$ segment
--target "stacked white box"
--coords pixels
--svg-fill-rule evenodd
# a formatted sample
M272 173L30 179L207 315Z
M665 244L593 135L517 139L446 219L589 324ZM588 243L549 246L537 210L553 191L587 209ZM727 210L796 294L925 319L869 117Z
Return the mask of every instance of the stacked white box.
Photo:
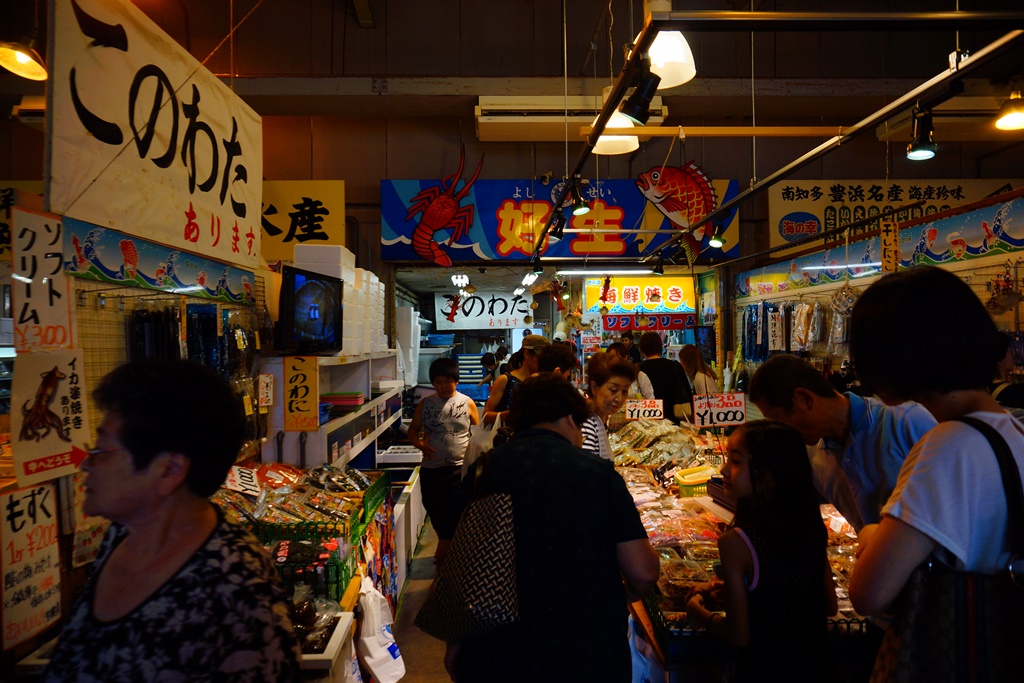
M294 259L296 267L339 278L345 283L343 299L343 340L342 353L346 355L357 355L388 348L384 333L383 298L379 312L369 305L377 291L376 287L371 288L371 283L380 281L375 274L355 268L355 255L342 245L296 245ZM385 341L379 350L376 345L383 334Z
M405 381L407 386L414 386L417 382L419 349L421 330L418 320L419 316L418 311L410 306L397 307L395 313L396 321L397 341L405 368Z

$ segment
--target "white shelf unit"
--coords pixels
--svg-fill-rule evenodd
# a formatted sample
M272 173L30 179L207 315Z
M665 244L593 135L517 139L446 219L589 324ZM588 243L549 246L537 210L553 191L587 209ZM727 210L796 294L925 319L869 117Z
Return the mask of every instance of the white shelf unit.
M361 392L369 399L357 410L334 419L320 426L317 431L305 432L305 459L302 455L301 432L284 432L284 357L263 358L261 362L261 373L273 376L273 403L268 412L268 437L262 446L262 458L265 463L278 461L278 432L283 434L280 461L298 466L313 467L328 463L340 466L349 462L370 446L389 428L401 419L400 399L403 388L392 388L379 396L371 397L371 382L383 379L394 379L397 374L397 354L395 350L350 356L318 357L320 394L339 392ZM399 408L391 414L387 415L387 403L398 397Z

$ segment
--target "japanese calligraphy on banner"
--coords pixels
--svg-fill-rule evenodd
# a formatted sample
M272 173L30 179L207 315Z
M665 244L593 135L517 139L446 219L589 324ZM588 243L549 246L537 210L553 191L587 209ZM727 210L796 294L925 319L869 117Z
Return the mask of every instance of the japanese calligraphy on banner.
M629 399L626 403L626 420L651 419L664 419L663 402L661 399Z
M638 277L612 276L609 286L605 289L605 278L584 278L584 303L586 312L599 312L603 307L608 309L604 314L638 313L696 313L695 305L696 299L693 279L689 277L655 276Z
M87 412L84 405L85 391L85 372L80 350L67 349L19 354L15 365L11 405L20 407L11 412L13 453L16 477L19 485L26 486L76 472L86 456L85 445L91 434Z
M12 288L14 328L14 346L20 352L35 350L74 347L74 327L72 323L72 303L63 266L62 222L58 216L29 212L16 207L12 209L13 241L13 277Z
M609 315L603 317L603 329L607 331L636 331L675 330L692 329L697 326L696 315L691 313L685 314L654 314L641 316L631 315Z
M231 303L252 304L255 300L252 272L135 237L131 238L117 231L102 228L70 218L64 218L64 232L65 272L70 276L110 283L181 294Z
M42 181L15 181L5 180L0 182L0 260L9 261L11 257L12 225L12 211L14 207L41 212L43 208L43 201L42 196L44 185Z
M718 394L695 395L693 401L694 406L693 415L693 424L699 428L710 428L745 424L746 418L745 393L724 393Z
M895 214L898 223L980 200L997 192L1022 186L1020 180L981 179L921 180L877 180L795 181L780 182L769 188L769 224L771 228L771 247L777 247L864 219L907 204L923 201L924 205ZM864 228L871 231L879 227L877 222Z
M261 118L217 78L127 0L55 0L49 86L47 90L47 210L253 269L259 264L262 176Z
M317 356L291 356L284 358L284 432L315 431L319 428L319 369Z
M898 224L895 220L888 218L882 220L880 226L880 239L882 272L887 273L892 273L897 271L900 260L900 238Z
M1015 199L899 230L899 269L920 265L940 265L1024 251L1024 199ZM781 292L791 292L868 276L878 275L882 272L880 234L850 243L848 251L843 247L825 250L738 274L734 281L734 297L741 299Z
M343 180L303 180L299 181L264 181L263 186L261 225L262 234L261 249L264 259L269 262L278 260L293 261L295 244L345 245L345 184Z
M3 514L3 520L0 524L0 573L4 577L0 592L2 603L3 650L8 649L26 640L57 621L61 617L60 568L58 545L58 503L52 483L0 493L0 510Z
M468 184L463 181L472 177L471 169L462 180L386 180L381 182L382 258L386 261L424 261L447 267L454 261L499 260L528 260L563 187L561 183L542 184L531 180L477 180ZM698 222L712 210L740 193L738 180L709 180L699 168L663 167L659 164L640 175L640 180L592 180L582 191L591 212L576 217L566 210L568 221L563 239L545 242L541 250L543 257L621 259L633 262L640 256L654 253L682 229ZM739 255L739 213L734 209L724 217L726 251L706 245L712 233L703 226L686 239L704 257L719 259L725 255ZM457 206L441 210L442 192L456 183ZM668 180L653 186L650 178L663 172Z
M435 293L436 327L437 331L448 330L511 329L527 327L522 318L532 313L529 304L533 299L528 295L518 295L502 293L486 293L476 292L465 296Z

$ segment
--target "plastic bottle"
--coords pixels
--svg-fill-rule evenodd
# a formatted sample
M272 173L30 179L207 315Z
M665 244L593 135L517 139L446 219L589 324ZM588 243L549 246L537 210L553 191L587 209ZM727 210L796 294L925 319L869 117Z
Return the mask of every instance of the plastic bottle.
M733 379L732 366L733 354L730 352L727 356L727 358L722 375L722 393L729 393L732 389L732 383Z

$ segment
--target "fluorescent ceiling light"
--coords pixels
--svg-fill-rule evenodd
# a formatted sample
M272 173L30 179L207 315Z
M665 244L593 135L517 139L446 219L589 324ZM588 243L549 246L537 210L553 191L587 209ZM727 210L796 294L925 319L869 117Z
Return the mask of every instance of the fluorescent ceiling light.
M592 269L570 270L557 270L558 275L575 276L593 276L616 275L644 275L652 273L652 269Z

